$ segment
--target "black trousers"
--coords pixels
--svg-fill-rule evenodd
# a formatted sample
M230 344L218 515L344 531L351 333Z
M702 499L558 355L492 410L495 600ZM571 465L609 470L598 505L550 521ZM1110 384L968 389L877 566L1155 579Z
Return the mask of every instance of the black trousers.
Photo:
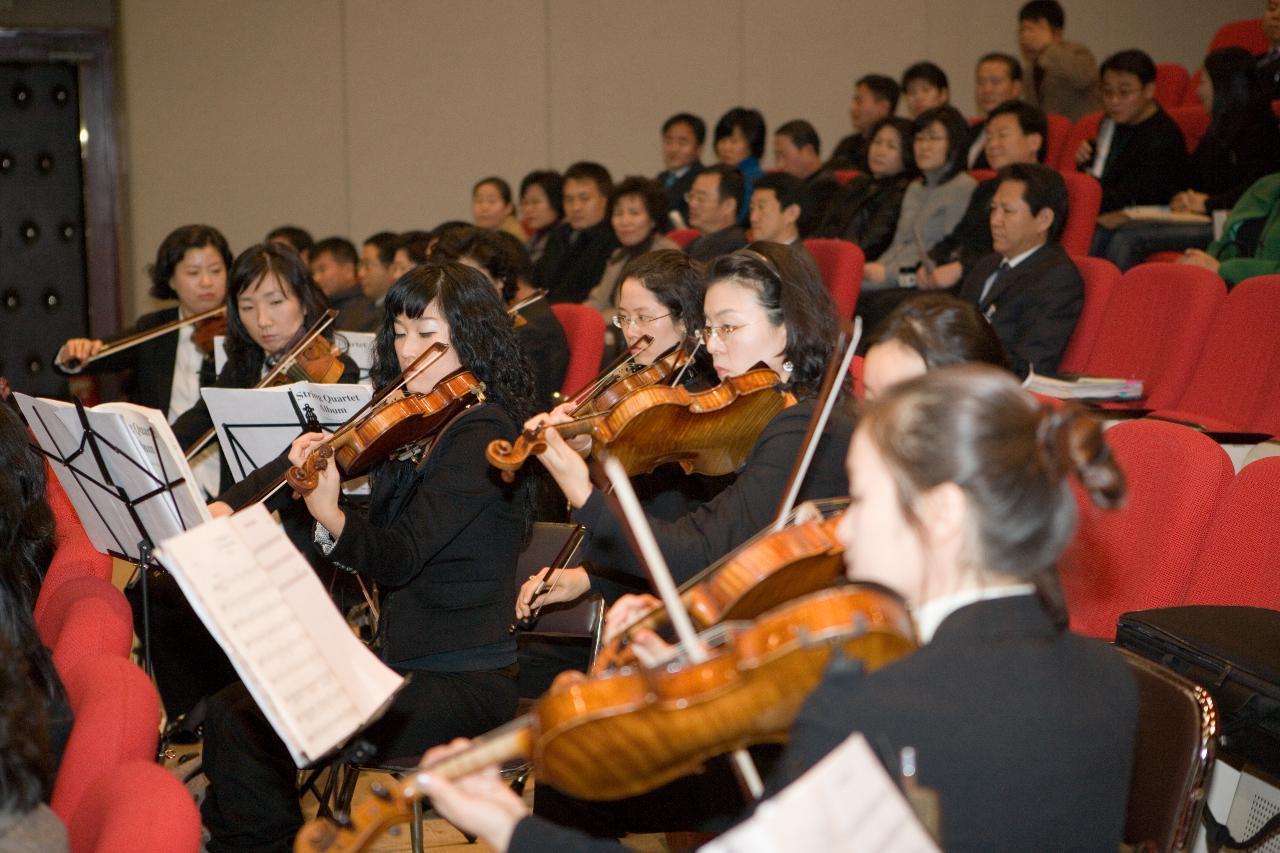
M207 848L210 853L286 853L293 849L293 839L303 823L297 788L297 767L243 684L238 683L219 692L210 702L205 729L203 764L210 783L202 809L203 823L212 835ZM458 673L414 672L383 717L358 735L377 747L377 761L417 755L426 749L458 737L476 737L512 719L518 702L514 666L504 670Z

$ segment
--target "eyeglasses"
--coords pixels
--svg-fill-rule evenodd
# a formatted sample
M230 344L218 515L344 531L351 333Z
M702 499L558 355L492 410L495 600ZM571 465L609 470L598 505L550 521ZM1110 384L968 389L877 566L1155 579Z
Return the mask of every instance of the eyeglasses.
M640 315L633 318L620 314L615 314L611 319L614 326L624 330L629 327L646 327L650 324L658 320L669 317L670 313L658 316L651 317Z
M700 335L704 345L709 346L712 340L718 338L723 342L727 342L730 336L739 329L749 324L745 323L734 325L727 324L716 326L706 326L701 330Z

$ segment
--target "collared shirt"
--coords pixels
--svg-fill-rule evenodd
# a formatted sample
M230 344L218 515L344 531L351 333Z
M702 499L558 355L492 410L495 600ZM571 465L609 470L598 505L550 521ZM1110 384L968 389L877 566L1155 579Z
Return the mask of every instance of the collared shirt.
M1035 586L1031 583L1024 583L1003 586L966 589L952 594L933 599L919 606L914 613L920 644L926 644L931 641L938 627L953 613L971 604L991 600L1022 595L1031 595L1035 593Z
M186 325L179 330L173 373L169 408L167 414L167 418L170 424L200 401L200 372L205 356L193 342L194 325Z
M985 281L983 287L979 300L980 304L985 301L989 292L993 285L996 278L1002 270L1006 271L1011 270L1020 264L1041 248L1045 244L1041 243L1011 259L1005 259L997 268Z

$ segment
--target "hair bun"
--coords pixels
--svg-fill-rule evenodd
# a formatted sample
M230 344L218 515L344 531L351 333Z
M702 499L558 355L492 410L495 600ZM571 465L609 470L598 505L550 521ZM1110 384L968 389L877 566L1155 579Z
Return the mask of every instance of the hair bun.
M1076 404L1068 404L1060 407L1046 404L1041 406L1037 435L1042 455L1049 469L1061 476L1075 474L1095 505L1108 509L1120 506L1125 496L1124 476L1104 439L1101 424L1095 417Z

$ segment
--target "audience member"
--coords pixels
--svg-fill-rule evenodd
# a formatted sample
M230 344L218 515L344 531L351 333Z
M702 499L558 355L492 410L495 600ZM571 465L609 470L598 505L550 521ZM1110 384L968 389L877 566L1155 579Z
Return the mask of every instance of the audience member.
M1155 63L1141 50L1125 50L1110 57L1101 65L1102 92L1106 114L1100 125L1095 139L1083 141L1074 156L1080 169L1099 179L1103 190L1101 212L1106 213L1134 205L1166 203L1181 188L1189 169L1185 140L1178 126L1155 100ZM1105 228L1095 233L1093 255L1104 254L1109 233Z
M829 170L852 170L867 171L867 151L876 125L884 119L893 116L897 108L900 90L896 81L886 75L870 74L859 79L855 84L854 93L850 102L849 112L853 133L843 138L836 147L826 165Z
M967 121L951 106L940 106L922 112L914 121L912 141L915 161L921 177L910 184L906 190L892 243L877 261L866 264L862 292L915 286L914 273L926 250L953 230L963 215L976 183L964 170L968 131ZM864 300L859 298L859 314ZM867 325L875 325L870 319L866 319Z
M1280 0L1266 0L1262 21L1264 33L1270 43L1270 49L1257 57L1258 65L1259 85L1268 100L1280 100Z
M686 246L686 251L693 260L705 262L744 247L747 243L745 231L738 223L738 207L742 194L743 177L737 169L720 164L704 169L695 179L687 198L692 226L702 233Z
M357 274L358 255L353 244L347 239L335 236L317 242L311 250L309 265L311 276L327 298L330 306L339 312L332 325L335 330L363 332L375 331L381 324L381 313L374 309L373 303L362 294Z
M893 237L907 186L917 174L911 142L911 122L904 118L890 116L881 120L871 127L869 135L871 142L867 153L868 173L859 175L837 192L823 221L817 230L816 236L843 239L859 245L866 260L875 261L889 246Z
M472 216L475 226L495 230L503 230L523 241L528 237L515 215L515 207L510 185L501 177L491 176L482 179L473 186L472 195Z
M1205 61L1198 94L1213 119L1190 159L1190 170L1183 185L1190 187L1174 195L1169 202L1171 211L1204 214L1230 209L1252 183L1280 164L1280 130L1269 105L1255 85L1255 60L1244 48L1234 47L1212 52ZM1100 237L1099 245L1105 245L1105 256L1123 271L1143 261L1152 252L1206 247L1214 236L1210 222L1132 221L1120 223L1109 235Z
M959 297L979 307L1002 342L1014 372L1023 377L1030 371L1043 375L1055 373L1062 354L1074 330L1083 305L1084 287L1078 270L1059 242L1067 211L1067 190L1061 174L1041 164L1017 163L1001 169L990 213L994 253L981 260L961 283Z
M550 302L582 302L599 281L609 257L618 245L610 224L605 217L608 199L613 187L612 179L607 169L598 163L584 161L573 164L564 174L563 192L565 219L553 228L543 254L535 266L535 284L548 290Z
M416 266L426 262L428 250L432 237L431 232L418 230L403 232L399 235L390 271L394 282Z
M295 252L305 263L309 263L314 240L311 234L303 228L293 225L284 225L274 229L267 234L263 242L285 246Z
M441 241L470 232L475 227L472 223L461 220L448 220L436 225L429 233L425 251L428 258L432 255L437 244Z
M553 228L561 221L564 215L563 198L563 180L557 172L549 170L536 170L525 176L520 185L520 215L522 223L529 235L526 243L532 262L536 264L541 258Z
M615 312L623 268L633 259L650 251L661 249L678 249L678 245L660 233L661 224L667 219L666 189L657 180L632 175L616 186L609 197L607 215L619 245L610 256L600 280L584 302L597 309L609 320Z
M967 165L971 169L982 169L991 168L985 154L985 121L996 107L1008 101L1022 99L1021 65L1016 58L1004 53L989 53L980 58L975 69L975 96L980 118L984 121L978 125L970 143Z
M743 185L738 208L738 224L745 225L749 208L750 197L754 182L763 172L761 164L767 132L764 117L758 110L742 107L735 107L724 114L718 121L714 130L714 145L718 161L725 166L736 168L742 177Z
M775 166L783 172L799 179L802 183L807 199L798 227L801 234L809 235L823 218L833 196L840 186L832 174L825 168L820 155L821 143L817 131L807 120L793 120L779 127L774 133L774 154ZM757 235L755 239L773 239Z
M1222 235L1203 251L1196 249L1187 250L1181 262L1201 266L1219 274L1231 287L1250 277L1280 273L1280 171L1259 179L1244 193L1227 218Z
M363 242L358 268L358 276L362 293L371 302L375 308L380 310L385 296L396 278L392 271L396 252L399 245L399 237L392 232L382 231L369 237Z
M800 239L801 235L798 225L805 215L805 206L808 201L804 184L794 176L781 171L764 175L758 180L752 196L751 208L749 216L753 240L767 241L785 244L800 252L806 252Z
M1060 114L1074 121L1099 108L1096 62L1091 52L1084 45L1064 40L1065 14L1058 0L1030 0L1020 9L1018 39L1023 58L1025 86L1023 97L1049 114Z
M692 186L693 180L704 167L700 158L706 135L706 126L702 119L690 113L677 113L666 120L662 127L662 155L665 168L657 177L667 194L668 210L679 216L680 228L688 224L688 208L685 196ZM671 222L661 222L658 227L664 232L677 223Z
M932 62L922 61L912 65L904 72L901 87L906 100L909 115L913 120L926 111L949 103L949 84L947 76L941 68Z

